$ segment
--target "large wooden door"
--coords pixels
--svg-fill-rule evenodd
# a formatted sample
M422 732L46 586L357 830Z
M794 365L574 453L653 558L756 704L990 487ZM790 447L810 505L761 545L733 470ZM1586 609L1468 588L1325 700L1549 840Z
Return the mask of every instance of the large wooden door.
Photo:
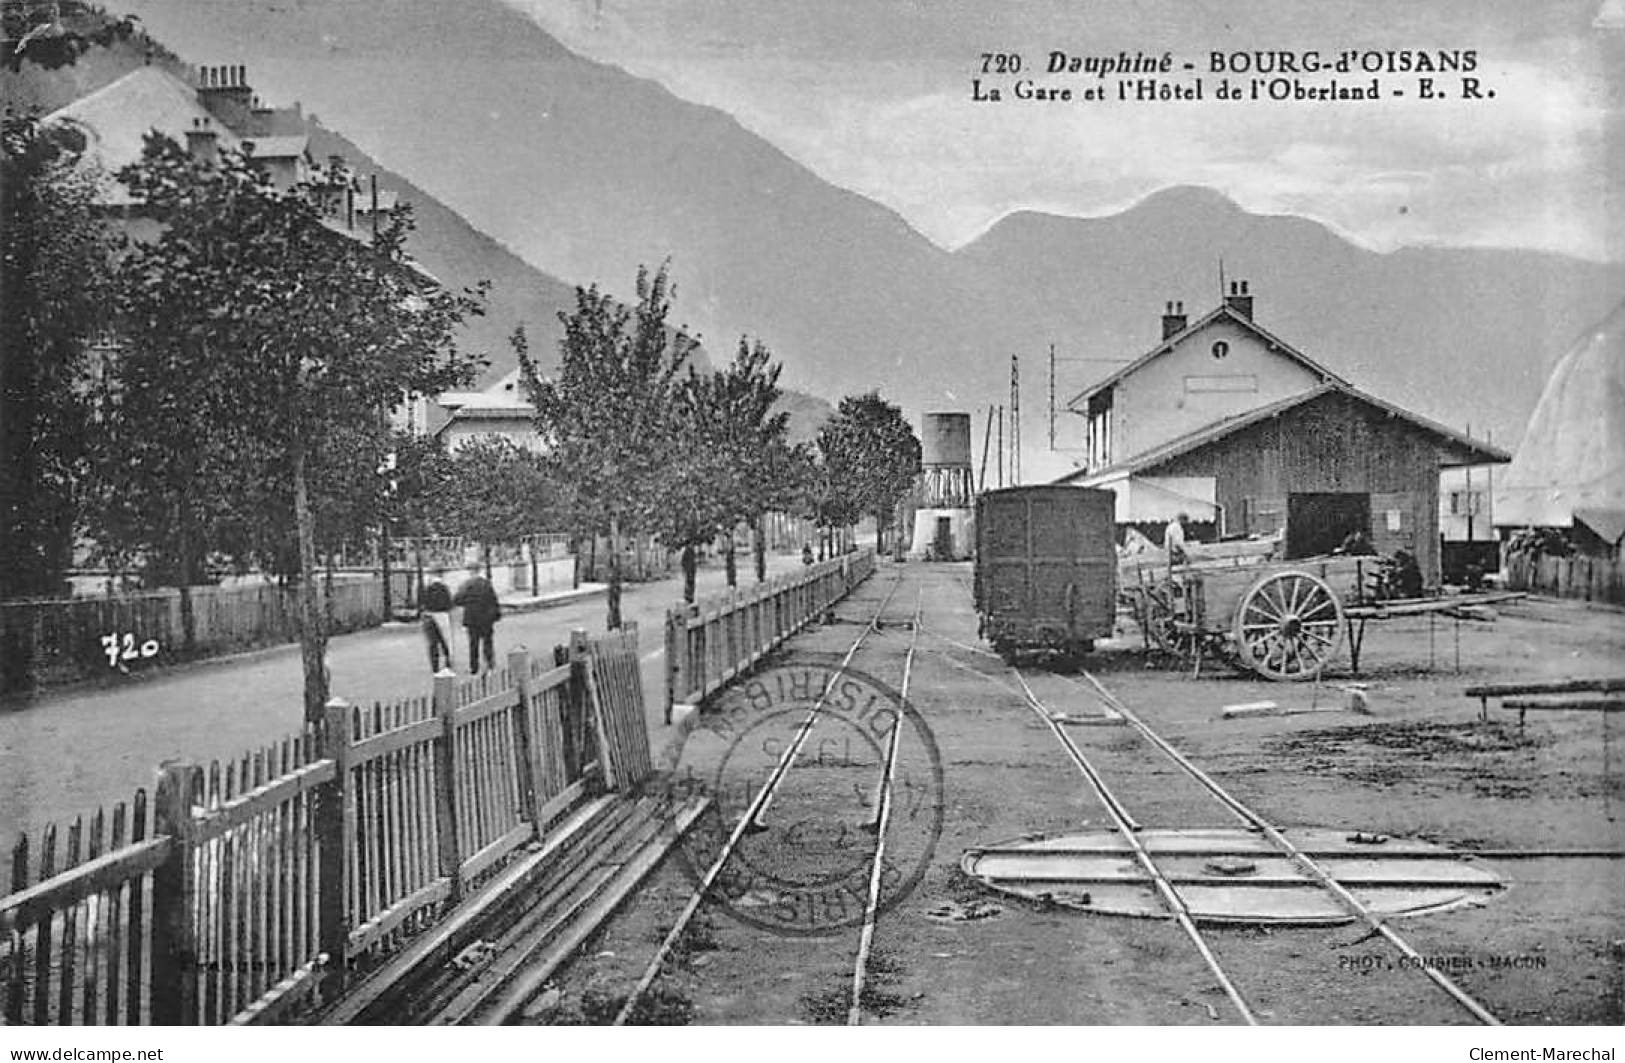
M1287 501L1286 558L1291 559L1329 554L1340 546L1350 533L1360 529L1369 537L1371 533L1371 506L1369 493L1305 493L1289 493Z

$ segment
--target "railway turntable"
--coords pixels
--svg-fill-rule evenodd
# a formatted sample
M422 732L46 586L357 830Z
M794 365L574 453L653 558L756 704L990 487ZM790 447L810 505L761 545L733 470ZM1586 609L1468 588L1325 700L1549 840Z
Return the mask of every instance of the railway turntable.
M1256 832L1238 828L1144 829L1137 837L1196 922L1205 924L1332 925L1353 922L1359 917L1284 853ZM966 851L961 870L990 889L1030 900L1098 914L1159 918L1172 917L1150 877L1136 861L1132 846L1116 831L1101 831L1016 840ZM1340 830L1312 828L1282 831L1300 853L1311 858L1377 916L1417 915L1481 902L1504 888L1499 878L1470 855L1425 842Z

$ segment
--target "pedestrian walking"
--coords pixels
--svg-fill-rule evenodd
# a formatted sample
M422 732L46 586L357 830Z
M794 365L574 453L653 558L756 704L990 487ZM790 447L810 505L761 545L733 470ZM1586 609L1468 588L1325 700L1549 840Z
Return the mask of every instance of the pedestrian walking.
M438 574L422 588L419 597L420 610L422 614L422 628L426 642L432 672L439 673L443 657L446 668L455 670L455 666L451 635L451 611L454 605L451 593Z
M470 664L470 674L478 675L481 669L482 649L487 668L494 668L496 664L494 649L494 625L501 617L500 604L492 584L471 565L471 575L459 588L453 600L454 604L462 608L462 622L468 636Z

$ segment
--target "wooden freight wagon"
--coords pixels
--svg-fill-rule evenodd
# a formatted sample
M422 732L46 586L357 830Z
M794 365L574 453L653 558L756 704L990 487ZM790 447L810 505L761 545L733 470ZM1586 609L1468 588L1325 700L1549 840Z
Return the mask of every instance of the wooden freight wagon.
M1008 661L1024 654L1050 652L1070 656L1090 652L1094 639L1112 635L1115 617L1117 565L1114 534L1115 497L1110 491L1066 486L1034 486L984 492L977 500L974 593L980 633Z

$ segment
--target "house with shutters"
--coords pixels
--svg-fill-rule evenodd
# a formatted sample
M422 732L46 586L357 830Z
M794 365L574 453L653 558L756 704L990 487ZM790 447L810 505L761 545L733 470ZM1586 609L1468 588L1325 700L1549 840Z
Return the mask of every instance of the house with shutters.
M1409 550L1430 586L1440 579L1439 498L1441 469L1510 461L1510 454L1363 391L1258 324L1246 282L1235 282L1221 306L1191 323L1176 302L1164 309L1161 342L1073 399L1067 406L1088 422L1085 467L1056 481L1109 489L1117 495L1117 523L1142 530L1159 542L1162 525L1179 513L1187 514L1199 539L1282 535L1286 558L1330 553L1352 532L1363 531L1381 554Z

